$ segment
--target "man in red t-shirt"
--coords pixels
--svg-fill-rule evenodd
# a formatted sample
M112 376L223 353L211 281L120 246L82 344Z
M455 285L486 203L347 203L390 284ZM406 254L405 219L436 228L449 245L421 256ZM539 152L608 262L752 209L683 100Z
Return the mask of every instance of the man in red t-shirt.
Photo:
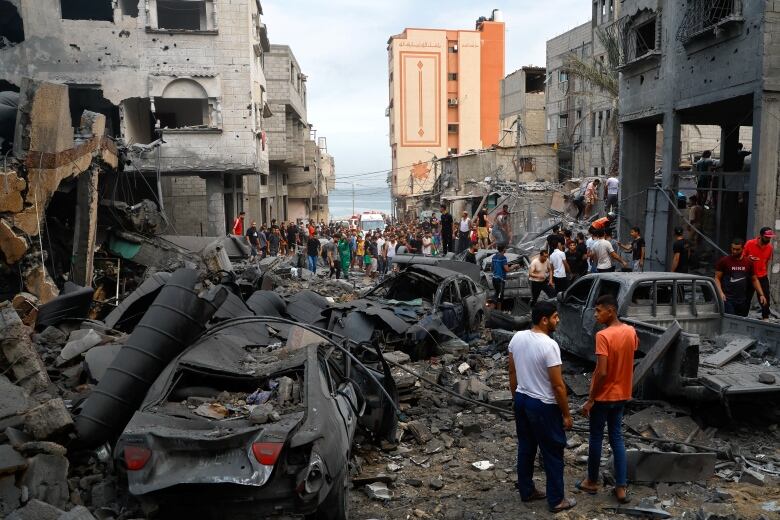
M244 232L244 224L245 212L241 211L234 221L232 230L232 234L243 237Z
M766 296L765 301L761 306L763 320L768 320L770 314L769 307L769 293L768 268L773 255L773 248L771 241L775 235L770 227L762 227L758 237L750 240L746 243L744 248L743 257L752 261L754 274L757 277L763 293ZM749 305L752 300L753 294L752 286L748 290L747 301Z

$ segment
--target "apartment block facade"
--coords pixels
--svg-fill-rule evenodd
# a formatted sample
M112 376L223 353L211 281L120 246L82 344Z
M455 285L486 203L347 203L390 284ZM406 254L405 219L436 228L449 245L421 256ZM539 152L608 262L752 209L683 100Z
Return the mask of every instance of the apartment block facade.
M408 29L388 40L389 100L388 110L392 167L390 183L398 217L415 211L414 197L431 190L435 181L432 163L435 159L497 145L499 140L500 81L504 78L504 53L505 27L500 11L495 10L489 20L483 17L477 21L475 30Z
M107 115L107 134L126 144L128 160L117 193L120 198L133 185L133 196L158 200L158 191L162 191L161 204L171 224L170 234L223 236L237 213L245 210L248 219L264 223L288 217L286 177L279 177L280 169L271 168L271 158L278 162L293 146L285 131L279 132L275 125L287 125L291 105L305 114L305 94L271 106L264 69L271 49L260 0L0 0L4 12L16 12L18 24L3 24L1 30L12 36L9 45L0 46L0 90L16 90L24 76L68 85L72 114L88 109ZM304 162L303 144L309 134L308 126L300 132L297 165ZM303 78L295 78L299 88Z

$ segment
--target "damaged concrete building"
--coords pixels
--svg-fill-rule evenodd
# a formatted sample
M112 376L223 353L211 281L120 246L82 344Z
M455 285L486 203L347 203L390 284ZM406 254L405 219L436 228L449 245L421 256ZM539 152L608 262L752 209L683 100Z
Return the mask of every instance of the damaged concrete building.
M0 52L0 90L18 90L24 76L67 85L72 123L75 127L84 108L106 115L106 136L120 140L126 148L124 172L116 177L118 197L158 200L167 217L169 234L222 236L237 212L245 210L249 219L266 220L271 216L262 203L268 192L268 146L265 120L270 116L263 67L264 54L271 49L259 1L195 0L98 0L92 3L74 0L3 0L0 9L16 16L3 19Z
M778 156L780 148L780 68L777 60L780 49L776 36L780 30L780 6L775 2L745 2L740 0L692 1L684 3L656 0L628 0L622 3L617 23L623 46L620 87L621 159L623 198L632 197L634 202L623 211L622 227L637 225L645 230L650 269L667 269L670 263L671 247L669 238L674 227L685 223L673 196L698 194L707 201L701 226L708 239L701 241L712 257L722 254L715 248L726 249L733 237L751 238L764 225L778 230ZM707 125L720 127L719 163L715 172L694 177L680 167L684 125ZM739 147L740 135L752 135L752 156L749 165ZM660 174L655 171L657 124L663 127ZM774 298L780 291L780 283L772 279ZM776 263L773 272L780 268Z
M280 221L299 220L310 217L318 221L328 219L327 198L329 184L325 176L333 177L333 161L327 152L326 141L317 141L316 132L308 122L307 111L307 79L291 48L286 45L272 45L265 61L269 99L272 115L268 125L270 145L269 153L271 177L270 181L271 199L280 202L271 208L272 217ZM328 163L324 172L320 159Z

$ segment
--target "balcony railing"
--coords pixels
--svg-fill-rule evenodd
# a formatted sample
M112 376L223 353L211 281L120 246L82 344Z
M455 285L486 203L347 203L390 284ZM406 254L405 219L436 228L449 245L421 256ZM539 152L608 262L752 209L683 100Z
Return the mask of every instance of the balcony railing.
M711 33L715 34L721 29L730 24L743 22L743 0L689 0L685 15L677 33L677 39L683 43L687 43L697 38Z

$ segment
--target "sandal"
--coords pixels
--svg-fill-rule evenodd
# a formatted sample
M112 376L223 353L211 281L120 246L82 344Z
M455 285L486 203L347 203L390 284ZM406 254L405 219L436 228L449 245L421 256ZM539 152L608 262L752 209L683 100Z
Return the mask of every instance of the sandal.
M525 498L521 497L521 501L524 502L529 502L541 500L546 499L546 494L536 489L534 489L533 493L529 496Z
M596 495L598 492L598 488L595 489L584 485L584 480L580 480L575 484L575 488L581 491L590 495Z
M626 504L631 502L631 498L628 497L628 492L626 488L623 488L625 493L623 497L618 496L618 489L617 487L613 489L613 494L616 500L621 504Z
M571 509L576 506L577 501L573 498L565 498L560 504L552 508L549 508L549 511L553 513L558 513L566 510Z

